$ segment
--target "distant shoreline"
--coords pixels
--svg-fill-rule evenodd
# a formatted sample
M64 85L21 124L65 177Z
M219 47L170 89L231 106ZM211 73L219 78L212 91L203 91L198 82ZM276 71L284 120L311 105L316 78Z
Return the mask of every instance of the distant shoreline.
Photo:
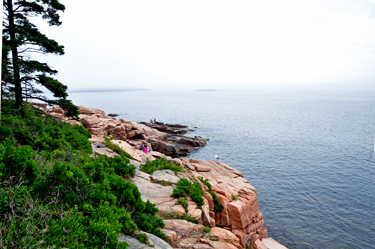
M71 90L67 92L69 93L73 93L90 92L115 92L132 91L147 91L149 90L142 88L138 88L140 89L91 89L75 90Z

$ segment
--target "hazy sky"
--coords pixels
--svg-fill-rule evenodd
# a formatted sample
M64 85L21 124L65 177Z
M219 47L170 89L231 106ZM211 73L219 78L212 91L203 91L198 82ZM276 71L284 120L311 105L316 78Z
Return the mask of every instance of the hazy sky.
M58 27L42 26L42 31L65 46L65 56L49 56L43 59L60 72L58 78L72 90L87 88L181 88L200 89L204 88L225 89L237 89L265 87L313 87L370 88L375 89L375 0L287 0L237 1L201 1L160 0L142 1L115 0L109 1L83 0L60 0L67 8L61 15L62 25Z

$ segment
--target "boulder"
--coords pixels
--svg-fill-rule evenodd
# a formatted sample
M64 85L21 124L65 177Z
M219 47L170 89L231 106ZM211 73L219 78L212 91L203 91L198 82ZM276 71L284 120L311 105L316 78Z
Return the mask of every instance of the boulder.
M96 115L93 115L89 116L83 116L80 120L82 124L83 124L85 128L99 128L99 124L100 120Z
M85 107L81 105L82 106L78 106L79 110L80 113L82 114L89 115L89 116L94 114L95 115L98 117L103 118L107 117L106 116L104 111L98 109L90 108Z
M138 149L133 148L133 146L132 146L126 142L121 140L111 140L111 142L117 145L130 155L133 159L140 162L142 159L136 151Z
M162 186L158 184L154 183L151 182L140 177L135 176L132 180L132 181L138 188L141 194L142 200L146 201L149 200L153 200L162 198L170 200L173 190L174 189L170 186ZM155 203L154 201L151 202Z
M51 111L55 113L58 113L65 114L65 112L61 107L57 106L53 106Z
M166 170L158 170L153 172L152 177L154 180L170 182L177 183L179 179L177 176L175 176L173 171L172 170L172 174Z
M284 246L279 243L271 238L266 238L261 240L259 239L255 241L254 249L286 249L288 248Z

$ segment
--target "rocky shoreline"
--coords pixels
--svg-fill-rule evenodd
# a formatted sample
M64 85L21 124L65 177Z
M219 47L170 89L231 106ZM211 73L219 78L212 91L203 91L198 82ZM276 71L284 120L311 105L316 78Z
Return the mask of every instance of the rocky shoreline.
M159 214L164 220L165 226L163 230L169 240L171 245L164 244L154 236L148 236L155 247L150 247L144 244L139 244L130 237L122 234L118 237L122 241L127 241L132 245L128 248L226 248L285 249L286 247L280 244L268 236L264 223L263 214L259 211L256 188L249 183L241 172L219 161L210 161L182 158L197 147L202 147L206 145L208 140L200 137L189 138L183 135L191 129L185 126L164 124L159 122L154 124L146 123L137 123L105 115L104 111L80 106L80 121L70 120L64 116L64 111L58 107L47 108L43 104L38 106L45 113L75 125L83 125L92 135L91 140L94 154L103 154L116 157L117 153L106 147L102 143L105 137L112 137L111 142L117 144L131 156L131 163L137 167L136 174L132 180L141 193L143 201L150 200L159 210ZM177 203L178 199L171 197L174 187L178 180L193 177L198 180L202 189L208 192L207 186L197 179L207 179L211 185L211 189L216 195L223 208L221 211L214 210L214 201L212 195L207 192L204 196L204 203L200 210L192 199L187 198L188 206L187 211L182 205ZM162 157L184 168L186 173L175 173L170 170L162 170L147 174L139 170L140 165L149 160L151 161ZM173 217L187 215L194 219L196 223L180 219L173 219ZM138 149L141 145L150 147L150 152L145 153ZM170 184L159 184L166 181Z

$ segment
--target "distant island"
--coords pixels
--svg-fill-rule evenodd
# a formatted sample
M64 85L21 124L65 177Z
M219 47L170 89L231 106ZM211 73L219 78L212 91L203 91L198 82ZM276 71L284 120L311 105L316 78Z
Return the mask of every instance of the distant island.
M193 90L196 91L218 91L215 89L200 89L198 90Z
M147 91L147 89L143 88L127 88L115 89L111 88L113 89L85 89L73 90L67 91L71 93L80 92L111 92L128 91Z

